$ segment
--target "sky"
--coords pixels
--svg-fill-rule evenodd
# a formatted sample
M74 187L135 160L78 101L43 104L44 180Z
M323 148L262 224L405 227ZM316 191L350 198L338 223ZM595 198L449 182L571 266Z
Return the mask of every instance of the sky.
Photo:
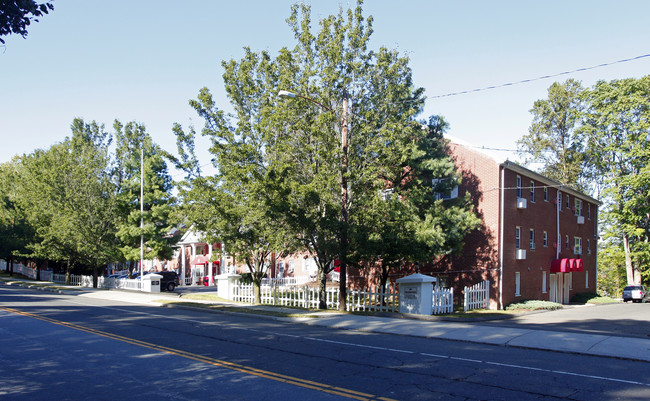
M26 40L17 35L5 36L6 45L0 48L0 164L15 156L47 148L70 135L70 125L75 117L102 123L112 132L113 120L142 122L156 143L169 151L175 152L174 122L201 129L203 122L188 104L204 86L210 89L218 107L228 111L230 107L223 86L221 61L242 58L244 46L256 51L267 50L274 56L281 47L294 47L295 40L286 22L293 0L239 0L235 1L183 0L54 0L54 11L31 24ZM650 73L650 56L626 62L620 61L650 54L650 2L645 0L502 1L366 0L363 13L374 17L371 49L385 46L409 57L415 86L425 88L428 97L422 118L436 114L444 116L450 124L449 135L482 148L516 150L516 141L527 133L533 117L529 112L535 100L545 99L549 85L574 77L588 87L600 80L639 78ZM311 0L313 25L321 18L356 5L353 1ZM206 139L198 142L198 153L202 164L209 164ZM506 157L517 160L515 153L498 150ZM548 75L558 75L548 79L536 79Z

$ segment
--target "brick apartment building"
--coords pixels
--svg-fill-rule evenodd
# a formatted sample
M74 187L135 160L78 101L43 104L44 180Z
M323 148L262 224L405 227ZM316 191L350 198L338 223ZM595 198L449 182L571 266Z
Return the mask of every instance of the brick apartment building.
M469 193L482 224L480 228L466 237L465 246L459 255L444 258L429 266L426 273L438 277L439 284L455 287L455 294L461 294L463 287L485 280L490 280L491 307L500 309L511 303L529 299L544 300L565 303L575 294L596 291L597 240L598 236L597 222L599 201L510 161L501 161L467 145L452 141L449 145L449 151L462 175L462 184L449 197L463 196Z

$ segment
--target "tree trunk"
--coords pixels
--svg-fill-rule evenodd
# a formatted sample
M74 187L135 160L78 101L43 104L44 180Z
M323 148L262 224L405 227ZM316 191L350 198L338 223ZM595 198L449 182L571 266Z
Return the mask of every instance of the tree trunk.
M635 281L636 277L641 275L635 274L634 267L632 259L631 251L628 234L624 232L623 237L623 241L625 257L626 274L627 280L627 284L630 285L640 284Z
M318 273L319 287L319 309L323 310L327 309L327 295L326 290L327 276L323 269L319 269Z
M70 265L70 261L69 259L67 260L66 271L65 284L68 285L70 285L70 277L71 271L70 273L71 268Z
M381 290L379 291L383 294L387 293L386 292L386 284L388 280L389 271L389 267L384 265L383 261L381 265L380 286ZM382 295L381 300L382 306L386 306L386 297Z
M97 266L93 266L93 288L98 288L98 268Z

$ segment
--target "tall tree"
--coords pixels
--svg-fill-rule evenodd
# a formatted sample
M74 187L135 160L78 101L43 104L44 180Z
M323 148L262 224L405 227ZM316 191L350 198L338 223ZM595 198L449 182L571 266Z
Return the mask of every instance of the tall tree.
M47 2L39 4L32 0L0 0L0 43L4 44L6 42L1 37L14 33L21 35L24 39L27 35L27 28L31 23L32 20L36 22L40 21L35 17L40 17L48 13L54 9L52 2Z
M273 149L270 142L272 137L263 124L264 113L268 111L271 100L268 95L270 88L274 88L270 59L266 53L255 53L246 48L244 57L240 61L232 60L222 63L225 71L223 77L226 90L234 111L233 116L228 116L217 108L207 88L202 89L197 100L189 103L206 122L201 134L210 138L212 145L210 149L217 172L214 176L205 178L198 176L196 159L192 153L194 146L192 130L186 135L179 126L175 126L181 158L177 165L183 168L193 180L187 181L181 190L186 212L189 218L210 242L216 241L224 243L228 253L248 266L255 288L255 302L260 302L260 285L268 267L269 257L273 252L288 251L292 248L292 241L282 221L274 221L270 216L267 187L269 161L273 156L268 153Z
M443 133L448 125L441 116L431 116L428 122L422 124L421 129L402 139L402 144L392 143L393 147L402 146L410 149L401 151L403 159L384 166L385 189L367 195L372 198L356 216L353 227L354 262L372 265L378 264L380 268L380 286L385 288L390 272L401 267L408 262L419 262L424 263L461 249L465 235L480 224L480 220L474 213L468 196L448 200L443 194L450 193L460 182L460 177L457 173L453 161L449 158Z
M321 19L319 32L311 33L311 8L303 4L294 6L288 22L298 43L292 50L283 49L276 60L279 88L297 94L292 101L279 102L275 113L269 121L276 126L278 152L280 156L274 165L285 206L281 213L317 262L322 306L323 307L326 275L334 267L333 260L340 259L341 274L339 308L346 309L346 272L348 259L357 251L350 248L350 234L362 232L354 227L363 224L364 216L373 216L371 203L377 204L377 194L396 181L417 150L417 142L422 136L421 124L415 118L423 106L423 89L414 87L407 57L383 47L375 51L368 49L372 28L372 17L364 18L362 2L358 1L356 7ZM425 181L413 179L411 192L415 193ZM426 187L432 191L430 177Z
M605 187L605 219L611 223L605 226L611 236L621 238L625 256L626 273L628 284L639 284L650 275L649 265L650 259L650 75L639 79L630 79L616 80L610 82L600 81L584 95L588 103L583 126L583 134L587 136L590 156L595 168Z
M101 126L93 122L88 124L76 118L72 125L72 136L44 151L38 151L23 158L24 165L18 187L21 204L30 223L36 228L37 238L30 246L34 257L67 262L69 267L75 263L92 268L95 287L100 267L115 258L115 247L114 224L116 217L116 189L113 182L108 151L112 139Z
M114 126L116 143L115 150L115 164L114 178L117 188L119 200L119 215L117 225L117 235L121 242L121 253L123 259L131 262L140 260L141 252L141 235L143 236L144 250L144 258L148 260L156 258L166 260L171 258L173 251L172 246L175 239L169 235L172 228L172 217L175 201L171 193L173 184L165 160L166 152L153 142L144 125L132 121L124 125L116 120ZM141 215L141 201L143 201L143 212ZM141 172L141 162L143 162L143 176ZM140 182L144 176L142 189ZM143 227L139 227L142 219ZM141 188L143 195L141 199Z
M31 242L34 234L32 228L27 221L24 212L20 206L18 200L17 186L20 173L21 164L19 158L15 158L11 161L6 163L0 164L0 239L0 258L4 259L7 263L9 274L13 275L13 263L17 254L27 254L26 245Z
M541 173L562 183L581 190L587 189L589 180L585 148L585 141L580 130L581 114L584 107L584 102L581 94L584 90L580 82L570 79L563 83L554 82L548 89L548 98L535 101L533 107L530 111L533 115L533 121L529 129L529 133L518 141L519 151L526 155L526 162L542 162Z

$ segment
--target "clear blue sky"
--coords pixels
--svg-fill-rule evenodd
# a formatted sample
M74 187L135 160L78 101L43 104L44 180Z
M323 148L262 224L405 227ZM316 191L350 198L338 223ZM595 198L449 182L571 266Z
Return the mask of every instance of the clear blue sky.
M293 47L295 41L286 23L293 0L198 1L144 0L54 0L55 10L30 27L27 39L14 35L6 37L6 48L0 48L0 163L18 154L29 153L38 148L46 148L70 135L69 126L75 116L112 126L113 119L141 122L161 147L175 151L175 139L170 129L175 121L185 126L192 123L200 130L202 122L187 104L204 85L211 89L220 108L229 109L223 88L220 61L243 56L242 46L274 53L283 46ZM449 134L479 146L514 149L516 140L526 133L532 119L529 111L534 101L545 97L551 82L575 78L590 86L600 79L609 80L650 75L650 57L544 80L456 96L438 98L434 96L498 85L626 59L650 53L650 1L501 1L367 0L363 12L374 17L373 48L383 45L409 55L416 85L424 87L429 98L423 116L440 113L451 123ZM354 5L355 1L311 1L314 20ZM202 151L202 163L209 162L208 154Z

